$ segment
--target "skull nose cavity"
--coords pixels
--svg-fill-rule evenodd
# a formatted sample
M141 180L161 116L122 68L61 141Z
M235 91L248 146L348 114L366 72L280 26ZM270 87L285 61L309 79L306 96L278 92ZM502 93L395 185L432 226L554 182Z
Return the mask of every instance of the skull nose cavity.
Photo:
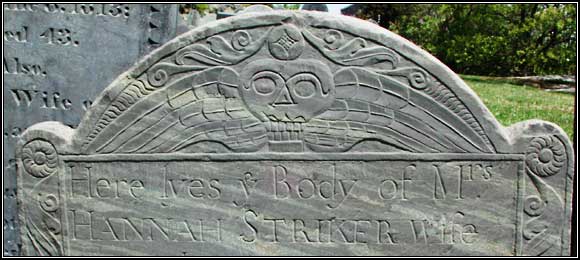
M294 105L296 104L292 98L286 86L284 86L278 95L278 96L272 105L274 106L287 105Z

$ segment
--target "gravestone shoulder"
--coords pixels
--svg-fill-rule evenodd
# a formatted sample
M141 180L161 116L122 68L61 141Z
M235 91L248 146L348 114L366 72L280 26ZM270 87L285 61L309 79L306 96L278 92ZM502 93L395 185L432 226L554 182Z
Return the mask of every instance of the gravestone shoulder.
M16 214L16 158L14 152L16 143L27 128L33 124L49 120L55 120L72 127L77 127L85 111L89 109L95 97L118 76L119 72L129 68L142 57L175 36L175 26L177 15L177 5L141 4L120 4L114 3L100 4L8 3L3 5L3 115L4 147L3 160L4 170L3 181L6 194L4 202L4 255L19 255L18 228Z

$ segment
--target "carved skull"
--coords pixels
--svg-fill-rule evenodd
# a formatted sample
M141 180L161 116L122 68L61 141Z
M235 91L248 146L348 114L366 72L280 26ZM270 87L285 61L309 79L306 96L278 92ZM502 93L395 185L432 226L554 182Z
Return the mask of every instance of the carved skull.
M241 95L247 106L256 117L265 122L288 122L303 123L328 109L334 100L335 90L332 75L328 66L319 61L313 60L282 61L266 59L251 62L245 67L241 75L242 88L240 88Z

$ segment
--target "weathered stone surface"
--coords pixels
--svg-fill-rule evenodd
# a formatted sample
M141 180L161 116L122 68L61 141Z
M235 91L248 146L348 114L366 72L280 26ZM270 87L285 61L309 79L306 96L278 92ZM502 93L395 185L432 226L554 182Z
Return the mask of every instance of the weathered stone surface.
M527 121L504 129L463 81L436 59L404 39L369 22L317 12L278 12L242 14L197 28L164 45L127 72L122 74L98 97L76 129L57 122L44 122L28 128L17 148L21 231L25 254L60 255L569 255L571 195L574 161L570 141L559 127L543 121Z
M24 130L32 124L48 120L56 120L75 128L82 116L93 100L120 72L127 69L143 56L175 36L175 25L177 17L177 9L176 5L96 4L4 4L3 8L4 34L3 54L4 82L3 96L4 134L4 147L3 162L5 166L3 178L4 188L4 255L18 255L16 215L16 178L14 149L16 141Z

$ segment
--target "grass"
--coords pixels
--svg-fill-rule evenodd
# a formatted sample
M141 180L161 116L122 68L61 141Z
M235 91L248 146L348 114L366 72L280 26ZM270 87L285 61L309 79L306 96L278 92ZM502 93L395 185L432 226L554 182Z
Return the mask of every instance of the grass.
M462 79L474 90L488 108L503 126L507 126L522 121L532 119L539 119L555 123L564 129L569 136L570 140L574 140L573 136L574 132L574 94L564 93L549 92L528 86L514 85L508 82L494 81L486 80L484 77L461 75Z

